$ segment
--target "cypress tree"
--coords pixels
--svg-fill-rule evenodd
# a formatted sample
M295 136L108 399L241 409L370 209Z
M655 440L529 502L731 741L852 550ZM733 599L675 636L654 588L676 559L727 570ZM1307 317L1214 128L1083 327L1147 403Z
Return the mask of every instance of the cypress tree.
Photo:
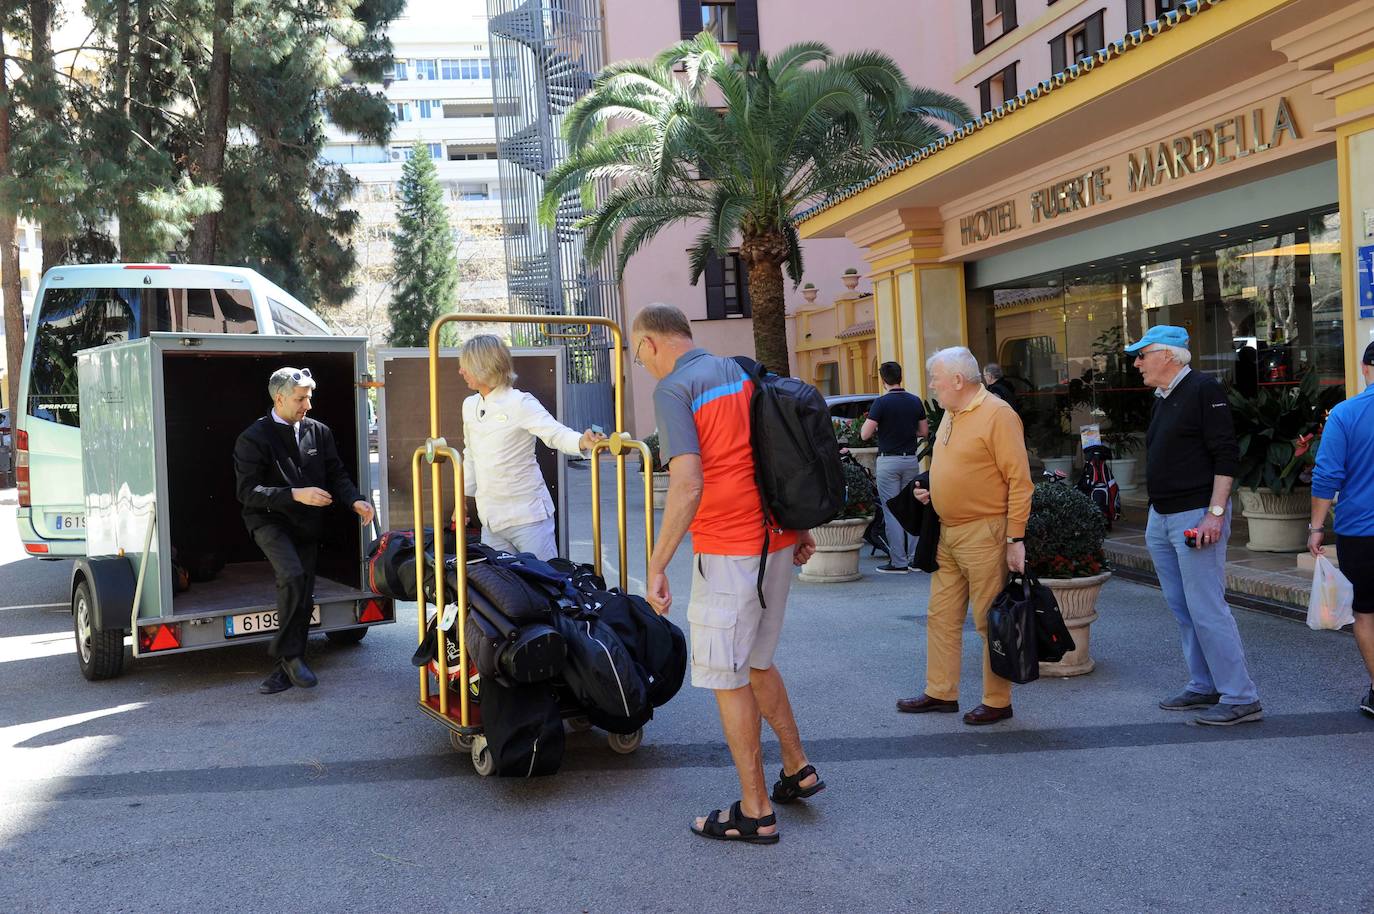
M392 327L390 342L396 346L427 346L430 326L437 317L452 310L457 286L457 264L454 238L437 173L427 144L417 141L403 168L398 188L400 196L397 212L398 229L393 242L393 294L390 309Z

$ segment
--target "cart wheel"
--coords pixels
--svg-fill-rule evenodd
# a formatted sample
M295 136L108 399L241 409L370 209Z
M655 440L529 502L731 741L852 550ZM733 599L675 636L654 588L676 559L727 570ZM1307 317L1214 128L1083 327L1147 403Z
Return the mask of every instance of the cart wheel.
M621 754L632 754L640 745L643 738L643 727L628 735L609 733L607 739L609 747L615 752Z
M78 662L82 674L89 682L115 678L122 673L125 657L122 630L95 631L94 627L93 604L89 582L83 580L78 583L72 599L74 634L78 649Z
M589 718L585 716L575 716L567 719L569 729L573 732L585 732L591 728L591 724Z
M471 746L471 756L474 769L478 775L485 777L489 776L495 772L495 763L494 758L488 749L487 740L484 736L478 736L473 739Z
M473 736L449 730L449 738L452 748L459 752L466 753L471 751L474 740Z
M367 633L369 627L364 626L325 632L325 634L330 643L343 646L355 645L361 642Z

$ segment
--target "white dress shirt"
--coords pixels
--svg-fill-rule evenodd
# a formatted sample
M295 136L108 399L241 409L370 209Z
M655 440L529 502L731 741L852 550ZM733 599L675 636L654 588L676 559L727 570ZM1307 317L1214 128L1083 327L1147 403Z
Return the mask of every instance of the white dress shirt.
M276 413L275 408L270 412L276 423L290 426L293 430L298 448L300 443L300 422L293 423L289 422Z
M551 416L533 395L508 387L493 390L486 398L476 393L463 402L463 469L466 495L475 497L484 528L499 530L537 522L553 516L554 506L536 461L534 439L539 438L550 448L572 456L584 456L579 446L581 433L564 426Z

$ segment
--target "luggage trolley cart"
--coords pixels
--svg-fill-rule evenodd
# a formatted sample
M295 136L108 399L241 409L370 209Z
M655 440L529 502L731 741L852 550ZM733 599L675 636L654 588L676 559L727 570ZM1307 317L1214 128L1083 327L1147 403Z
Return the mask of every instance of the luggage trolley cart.
M461 322L534 324L545 327L556 325L575 329L545 334L551 339L586 338L594 325L607 328L613 339L614 367L613 386L615 431L605 440L597 442L590 453L593 461L591 480L594 568L598 575L602 574L601 487L596 461L600 454L607 451L616 459L616 510L620 588L628 591L627 492L626 459L631 450L639 454L643 478L646 575L653 548L652 459L648 446L624 433L623 373L624 359L622 331L616 322L604 317L471 314L455 313L439 317L429 332L429 387L430 419L429 438L414 451L411 464L414 530L424 530L422 462L430 466L431 507L435 530L442 529L442 463L450 463L456 504L456 533L466 529L465 491L461 455L440 435L439 334L444 324ZM475 771L484 777L494 772L495 762L488 751L479 709L474 709L467 678L470 668L466 640L467 597L466 586L466 538L455 535L456 561L456 623L459 653L458 706L456 715L452 707L445 629L437 623L437 678L428 663L419 670L419 709L448 727L451 745L458 751L470 753ZM445 606L443 537L436 537L434 547L435 612L441 616ZM632 735L607 734L612 750L626 754L634 751L642 741L642 728ZM419 641L425 638L429 606L424 586L417 588ZM416 536L416 581L423 581L427 560L422 537ZM569 709L562 715L577 729L586 729L587 723L579 710Z

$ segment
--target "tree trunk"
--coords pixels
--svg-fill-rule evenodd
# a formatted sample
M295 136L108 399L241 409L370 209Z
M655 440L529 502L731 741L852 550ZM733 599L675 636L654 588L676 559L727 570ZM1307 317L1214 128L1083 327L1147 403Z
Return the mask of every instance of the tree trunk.
M56 78L53 67L51 33L54 8L54 0L30 0L29 6L31 30L30 53L31 61L29 76L34 82L55 82ZM58 232L50 231L48 226L42 226L42 268L44 272L64 261L67 251L66 239L58 237ZM36 92L34 97L43 101L41 107L36 105L32 113L33 118L40 123L45 121L56 123L61 114L49 100L50 93Z
M132 123L132 91L131 73L132 41L131 0L118 0L116 12L115 47L115 62L112 82L114 106ZM129 141L121 149L111 150L111 157L119 163L121 172L126 178L116 200L116 212L119 222L119 237L118 242L120 258L125 261L132 259L129 254L130 245L127 241L132 213L132 190L127 180Z
M18 387L25 333L18 247L16 241L16 218L12 215L0 215L0 290L3 294L4 332L6 343L7 401L11 408L11 427L18 412ZM11 144L10 88L5 67L0 66L0 182L12 178L10 158ZM5 59L4 33L0 30L0 62Z
M787 242L780 232L742 240L740 251L741 260L748 264L749 295L751 304L756 359L769 370L783 376L790 376L789 351L786 332L784 290L782 268L787 256Z
M227 138L230 85L230 65L228 39L228 30L233 13L233 0L215 0L212 50L205 118L205 138L198 164L198 184L218 187L222 178ZM200 216L197 220L188 249L188 260L193 263L215 263L216 241L219 212L211 211Z

